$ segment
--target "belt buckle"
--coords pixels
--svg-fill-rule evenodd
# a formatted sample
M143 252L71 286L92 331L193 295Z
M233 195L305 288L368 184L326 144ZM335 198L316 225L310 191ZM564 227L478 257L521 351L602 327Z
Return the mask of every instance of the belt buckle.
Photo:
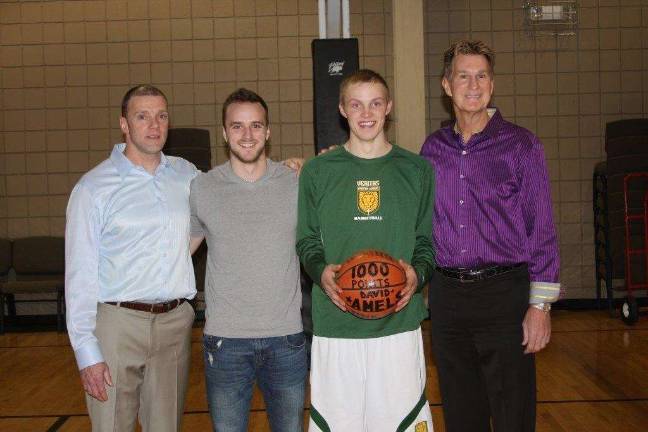
M464 274L470 277L466 278L465 281L466 282L472 283L478 280L481 273L481 270L470 269Z
M472 275L472 270L468 272L459 272L458 274L459 278L458 278L461 283L470 283L474 281L474 280L468 277L468 276Z
M163 302L162 308L164 313L168 312L173 309L179 305L179 299L174 299L174 300L164 303Z

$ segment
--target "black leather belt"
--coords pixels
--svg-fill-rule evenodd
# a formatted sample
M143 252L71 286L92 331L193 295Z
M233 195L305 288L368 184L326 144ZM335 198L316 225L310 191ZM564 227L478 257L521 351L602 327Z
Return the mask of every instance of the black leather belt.
M459 280L461 282L474 282L484 280L501 274L506 273L521 267L522 263L517 265L507 266L490 266L476 269L441 267L437 267L438 272L447 277Z
M186 298L176 299L168 302L151 304L146 303L132 302L104 302L107 304L130 309L158 314L159 313L165 313L170 311L174 309L186 301Z

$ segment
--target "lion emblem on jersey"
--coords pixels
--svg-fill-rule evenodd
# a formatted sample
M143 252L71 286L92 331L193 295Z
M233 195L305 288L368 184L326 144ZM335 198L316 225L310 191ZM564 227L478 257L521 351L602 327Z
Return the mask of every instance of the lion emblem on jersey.
M378 210L380 206L380 182L377 180L359 180L357 183L357 206L360 211L366 215L370 215Z
M380 202L380 195L378 191L358 191L358 207L360 211L368 215L374 212L379 208Z

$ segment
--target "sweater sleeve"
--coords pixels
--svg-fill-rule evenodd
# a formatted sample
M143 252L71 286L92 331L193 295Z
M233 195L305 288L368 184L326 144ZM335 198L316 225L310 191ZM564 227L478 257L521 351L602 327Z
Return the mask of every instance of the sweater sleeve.
M201 221L198 214L198 205L199 197L198 199L199 192L198 179L194 178L191 183L190 190L190 212L191 218L190 233L192 237L204 237L205 233L204 226Z
M418 279L418 289L419 291L428 283L431 270L435 267L435 251L431 239L434 199L434 174L430 165L426 163L422 171L421 180L421 194L419 207L416 224L416 239L411 264L415 269Z
M321 281L321 276L324 269L327 265L323 246L319 219L317 209L316 187L313 176L307 164L301 172L299 184L298 207L297 242L297 252L306 271L314 282L319 285Z

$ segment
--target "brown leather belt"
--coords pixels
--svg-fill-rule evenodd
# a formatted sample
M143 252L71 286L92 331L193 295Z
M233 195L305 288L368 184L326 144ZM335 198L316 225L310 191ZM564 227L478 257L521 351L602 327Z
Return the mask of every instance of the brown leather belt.
M168 312L174 309L186 301L185 297L180 299L175 299L168 302L151 304L147 303L131 302L104 302L107 304L130 309L158 314Z

